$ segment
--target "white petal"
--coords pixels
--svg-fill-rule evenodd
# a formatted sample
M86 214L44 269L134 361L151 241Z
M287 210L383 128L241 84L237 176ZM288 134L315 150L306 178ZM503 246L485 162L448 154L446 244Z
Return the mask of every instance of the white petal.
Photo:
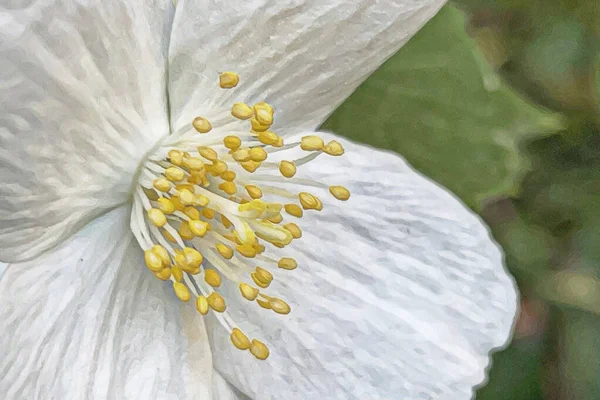
M128 209L121 207L93 221L62 246L31 261L10 265L0 281L0 316L5 334L0 335L0 391L6 399L202 399L209 398L212 384L212 364L203 321L192 305L182 306L175 297L170 284L156 280L144 265L141 251L129 231Z
M236 0L231 1L181 0L177 7L169 56L169 86L172 126L176 129L190 122L197 115L211 116L215 109L228 108L233 102L245 101L250 104L265 100L276 108L275 129L282 134L314 129L374 70L386 59L401 47L443 4L444 0L350 0L296 0L292 1ZM218 75L219 71L234 71L240 75L240 83L236 89L224 90L218 88Z
M169 133L166 110L165 56L172 9L172 0L106 0L94 2L79 0L41 0L34 2L12 2L0 6L0 100L2 105L0 128L0 261L15 261L28 259L51 247L95 216L127 200L132 179L139 161L158 138Z
M257 361L249 354L233 348L222 329L208 325L215 366L231 382L250 397L264 399L447 399L452 400L471 399L473 387L483 381L491 350L504 344L508 337L516 310L515 285L503 266L501 253L481 221L453 196L414 171L398 156L338 140L346 146L346 155L338 158L320 158L299 168L298 176L312 176L331 184L345 184L353 194L348 202L337 202L328 195L321 196L326 208L320 213L308 211L298 223L305 233L284 252L298 260L299 266L295 271L273 271L276 280L265 293L288 300L293 310L288 316L280 316L242 299L235 287L228 287L226 297L233 317L247 335L266 342L272 353L266 362Z

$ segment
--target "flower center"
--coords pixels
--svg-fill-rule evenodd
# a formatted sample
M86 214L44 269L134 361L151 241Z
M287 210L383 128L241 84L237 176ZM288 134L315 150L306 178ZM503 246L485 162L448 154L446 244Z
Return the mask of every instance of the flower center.
M299 143L285 144L282 138L270 130L275 113L269 104L261 102L252 106L238 102L211 121L203 117L196 117L192 124L169 136L148 158L142 169L134 195L131 228L145 254L145 264L158 280L171 280L175 294L184 303L194 298L198 312L204 316L211 310L229 333L234 346L242 350L249 350L257 359L266 359L269 354L268 346L256 339L249 339L226 311L227 301L219 292L223 278L236 283L242 297L278 314L288 314L292 309L282 298L269 296L267 290L277 272L286 273L297 268L297 262L291 257L273 257L272 250L284 248L302 236L302 230L293 220L301 219L305 210L320 211L324 205L317 196L297 189L307 186L328 190L337 200L347 200L351 194L343 186L331 186L312 180L295 178L297 168L323 154L341 156L345 150L334 140L326 144L318 135L304 136ZM219 76L220 88L233 89L240 80L236 73L226 72ZM300 157L289 157L295 153L300 153Z

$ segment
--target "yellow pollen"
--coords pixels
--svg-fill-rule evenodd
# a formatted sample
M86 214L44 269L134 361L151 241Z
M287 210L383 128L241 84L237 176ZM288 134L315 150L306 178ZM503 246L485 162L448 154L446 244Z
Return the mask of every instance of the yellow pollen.
M349 199L350 195L350 193L348 189L342 186L330 186L329 189L330 193L337 199L343 201L345 201Z
M252 272L251 275L252 280L253 280L256 285L262 288L267 288L270 284L270 282L264 282L260 280L256 273L257 272Z
M328 154L334 156L340 156L344 154L344 150L341 144L334 140L329 142L325 147L324 145L323 151Z
M284 144L283 138L281 137L279 137L277 142L274 144L272 145L275 147L282 147Z
M206 208L202 210L202 216L207 219L213 219L215 214L214 210Z
M268 300L263 300L259 298L257 298L256 301L259 306L265 309L271 309L271 306Z
M217 251L218 251L221 256L227 259L231 259L233 256L233 250L229 247L226 245L221 243L217 243L216 246Z
M271 131L266 130L268 131L260 132L259 132L257 137L260 142L266 145L273 145L277 144L280 138L278 135Z
M171 201L174 205L177 211L182 211L185 209L185 205L181 202L180 198L176 196L170 198Z
M251 160L251 157L249 149L238 149L232 153L232 157L233 157L235 161L242 162Z
M202 315L206 315L208 313L209 307L208 301L207 301L206 297L202 296L198 296L196 300L196 308L198 312Z
M194 238L195 236L191 231L191 230L187 221L182 221L180 224L178 231L179 234L183 240L190 240Z
M229 89L235 87L239 82L239 75L233 72L227 71L222 73L219 76L219 86L224 89Z
M219 287L221 284L221 278L220 276L215 270L211 269L206 269L205 272L205 279L206 283L213 287Z
M183 251L186 258L187 263L192 266L195 267L199 267L200 265L203 261L203 257L201 253L195 249L190 247L184 247Z
M173 288L176 295L181 301L185 302L189 301L191 296L189 291L187 287L183 284L179 282L174 282L173 284Z
M246 104L242 102L237 102L239 103L234 103L232 107L231 113L234 117L242 120L246 120L252 117L253 113L253 111L251 107Z
M318 136L314 135L310 135L312 136L306 136L301 139L301 144L300 146L302 150L309 151L313 151L322 150L324 146L324 142L323 139Z
M242 141L241 140L238 136L230 135L231 136L226 136L223 140L224 146L230 150L234 150L238 149L241 145Z
M260 123L256 117L252 117L250 120L252 129L255 132L263 132L269 129L270 127L270 125Z
M206 133L211 131L212 127L210 123L206 118L202 117L196 117L193 121L193 127L200 133Z
M243 282L239 284L239 289L243 297L248 300L251 301L255 300L259 292L259 290Z
M148 198L149 200L154 201L158 200L159 196L160 197L155 190L143 187L142 189L144 193Z
M252 161L259 162L265 161L267 158L267 152L261 147L254 147L249 150L250 157Z
M260 167L261 163L250 160L250 161L241 162L240 165L248 172L252 173L254 172Z
M188 158L184 158L183 163L184 166L193 171L199 171L205 168L205 163L200 158L196 157L190 157Z
M260 109L263 109L267 111L270 115L274 115L274 110L272 106L269 103L265 102L259 102L255 104L254 104L253 108L255 112Z
M269 299L269 303L270 305L272 310L279 314L289 314L291 310L290 306L284 301L282 299L276 298L271 298Z
M268 222L269 221L275 224L278 224L283 221L283 217L280 213L276 215L268 218Z
M188 205L192 205L194 203L195 197L193 193L188 189L183 189L179 191L179 200L180 198L182 204L188 206Z
M217 176L227 171L228 169L228 165L224 162L220 160L214 160L212 165L210 167L211 171L214 176Z
M173 203L170 199L164 198L159 198L157 202L158 202L158 209L164 213L165 214L171 214L176 211L175 205Z
M263 195L262 190L258 187L254 185L246 185L245 188L249 196L253 199L258 199L262 197Z
M181 282L183 278L183 272L181 268L177 265L173 265L171 268L171 272L173 277L177 282Z
M167 153L171 163L177 166L182 166L183 164L183 154L181 151L175 150L171 150Z
M169 268L165 268L159 272L154 272L154 276L158 279L164 281L169 280L171 276L171 269Z
M183 211L185 215L194 220L196 220L200 219L200 212L195 208L191 206L187 206Z
M301 207L295 204L287 204L283 207L288 214L298 218L301 218L303 215L303 211Z
M207 206L210 202L210 199L207 197L201 194L195 194L194 197L194 205L203 207Z
M257 108L257 106L254 107L254 112L257 120L260 124L268 126L272 125L273 121L273 114L272 114L266 109L262 107Z
M184 189L189 191L192 193L194 193L194 186L191 184L177 184L175 188L176 188L177 191L185 190Z
M157 227L161 227L165 225L167 221L166 217L162 211L156 208L152 208L148 210L148 217L151 222Z
M315 209L315 210L319 208L319 201L317 197L309 193L305 192L302 192L298 195L300 203L305 210Z
M218 312L224 312L226 308L225 300L224 299L220 294L216 292L212 292L208 297L207 300L210 307L214 310Z
M236 246L236 250L243 256L247 258L254 258L256 255L256 251L253 246L246 244L242 244L244 245L240 245Z
M190 229L193 234L198 237L203 237L207 233L209 224L203 221L199 220L189 220L188 223Z
M297 239L301 238L302 234L302 232L298 225L294 223L288 223L283 226L284 230L285 229L292 234L293 238Z
M158 178L153 181L153 187L158 190L162 192L168 192L171 188L171 184L167 179L163 178Z
M176 239L168 232L170 231L164 230L163 229L163 234L168 241L172 243L177 243Z
M165 170L164 174L168 180L173 181L180 181L184 179L185 175L184 171L178 168L174 167L170 167Z
M230 222L228 218L223 215L221 215L221 221L224 227L227 229L230 227L231 227L232 223Z
M233 182L225 181L218 185L219 189L230 195L234 195L237 191L237 187L235 183Z
M218 153L213 149L209 147L205 146L201 146L197 148L199 154L203 157L208 160L213 161L217 160L218 156Z
M155 254L161 259L162 264L165 268L169 266L171 262L171 260L168 252L163 246L159 245L154 245L151 250Z
M220 178L226 181L227 181L231 182L235 180L236 176L236 173L233 171L226 171L222 173L221 172Z
M260 360L264 360L268 358L269 356L269 350L267 346L263 343L255 339L253 339L251 343L250 351L256 358Z
M144 252L144 257L146 266L152 271L155 272L160 272L164 267L163 262L160 256L153 251L153 249L149 249Z
M245 334L239 329L237 328L233 328L231 333L230 336L231 341L235 347L241 350L246 350L250 348L251 344L249 340Z
M297 263L293 258L283 257L285 258L281 258L278 262L278 267L282 269L291 270L293 270L297 268Z
M280 162L279 170L284 177L289 178L293 177L296 173L296 167L294 162L286 161L285 160Z
M273 280L273 276L270 272L265 269L258 266L255 268L255 272L258 279L262 282L269 283Z

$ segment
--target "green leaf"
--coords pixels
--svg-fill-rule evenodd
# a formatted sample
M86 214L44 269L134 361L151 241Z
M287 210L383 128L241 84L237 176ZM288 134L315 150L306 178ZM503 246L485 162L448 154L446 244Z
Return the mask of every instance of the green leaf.
M502 85L498 77L489 68L473 42L464 31L465 22L463 13L447 5L403 48L370 77L329 119L322 127L357 141L381 148L395 151L404 157L416 168L456 193L471 207L478 209L481 200L491 195L514 191L514 183L526 169L527 163L518 155L517 146L520 138L555 132L562 122L556 115L541 111L521 99L514 93Z

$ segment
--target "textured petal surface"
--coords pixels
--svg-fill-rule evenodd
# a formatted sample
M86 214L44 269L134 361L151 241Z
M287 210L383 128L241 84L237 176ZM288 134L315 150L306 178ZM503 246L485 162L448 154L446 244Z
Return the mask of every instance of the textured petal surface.
M242 299L234 284L225 288L231 315L249 337L263 339L270 347L272 353L266 362L257 361L249 354L233 348L226 333L209 319L208 332L212 343L214 367L248 396L263 399L439 399L458 400L471 398L473 386L483 382L491 350L506 343L517 306L515 285L504 268L500 251L479 219L449 193L414 171L398 156L339 140L345 144L347 151L343 157L333 159L322 156L299 169L298 176L317 177L327 183L348 185L353 195L346 203L333 202L330 195L309 189L323 200L325 207L321 213L307 211L298 223L305 234L280 254L297 258L299 266L295 271L274 270L275 280L265 293L288 300L292 308L291 315L281 316Z
M0 281L0 318L4 332L0 337L0 394L7 399L211 399L212 372L211 359L203 320L191 305L184 306L174 297L170 283L158 282L144 266L141 251L129 231L128 209L121 207L93 221L66 243L34 260L9 266Z
M386 59L403 45L443 4L444 0L284 0L280 1L250 0L217 1L211 0L180 0L176 11L169 55L169 86L172 126L177 129L191 121L197 114L211 117L216 108L229 107L236 101L256 102L264 100L274 105L277 113L274 128L281 134L314 129L374 70ZM234 90L217 90L218 73L222 71L234 71L240 74L240 85Z
M96 215L127 200L131 182L139 161L158 138L168 134L166 107L165 58L173 11L171 0L129 1L110 0L94 2L79 0L16 0L0 4L0 144L0 242L0 261L12 261L28 259L49 248Z

